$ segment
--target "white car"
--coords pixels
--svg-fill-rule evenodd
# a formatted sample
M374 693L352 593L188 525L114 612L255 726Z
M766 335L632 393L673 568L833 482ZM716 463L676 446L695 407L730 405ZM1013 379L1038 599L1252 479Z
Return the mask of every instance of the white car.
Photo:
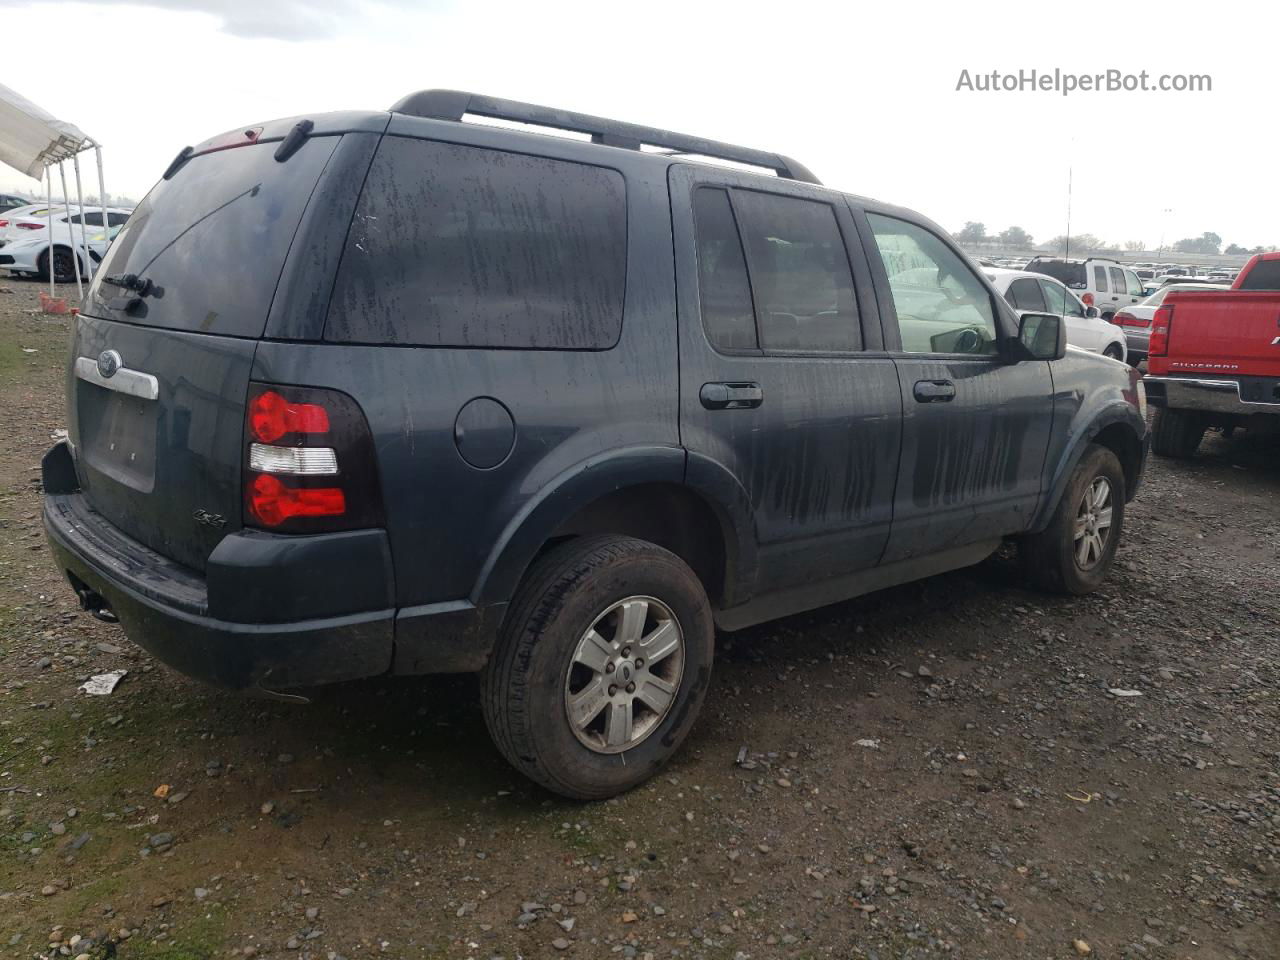
M985 273L1000 294L1020 313L1048 313L1063 316L1066 323L1068 344L1122 361L1127 359L1126 338L1120 328L1101 318L1096 307L1086 306L1072 291L1053 277L1023 270L987 269Z
M1212 284L1200 282L1174 282L1162 286L1139 304L1126 308L1115 315L1112 322L1122 329L1125 335L1131 364L1136 365L1148 357L1150 330L1150 326L1156 310L1170 293L1192 290L1214 290L1221 291L1225 288L1220 284Z
M78 251L80 276L89 279L104 254L109 241L128 219L131 211L121 208L108 208L106 213L108 226L103 229L103 210L87 208L83 212L72 206L70 219L65 208L59 210L55 206L52 227L54 274L57 282L74 282L76 267L72 251ZM48 207L40 208L45 216L28 213L13 217L0 217L0 221L10 220L4 229L15 231L5 235L0 251L0 268L14 275L33 275L48 279L50 239Z

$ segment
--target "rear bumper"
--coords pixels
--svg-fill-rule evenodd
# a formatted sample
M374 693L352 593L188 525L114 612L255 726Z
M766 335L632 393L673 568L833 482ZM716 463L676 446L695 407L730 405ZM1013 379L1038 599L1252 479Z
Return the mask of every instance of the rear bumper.
M208 593L205 581L122 535L89 509L81 494L45 495L44 523L54 557L77 591L88 590L116 615L129 638L181 673L214 685L240 690L268 692L377 675L389 670L393 653L394 610L389 609L281 623L239 623L208 616Z
M1245 399L1239 380L1205 377L1159 376L1148 375L1144 379L1148 400L1152 405L1180 409L1197 410L1210 413L1247 417L1260 414L1280 416L1280 402L1267 402L1259 395L1258 399Z
M248 530L227 535L209 558L206 576L173 562L123 533L98 513L74 487L74 470L65 442L52 448L44 461L44 525L54 559L88 607L109 607L130 639L179 672L222 688L267 693L389 673L461 672L480 668L488 658L501 608L478 609L463 600L396 611L389 544L384 530L367 530L305 536L270 535ZM396 658L396 629L403 634L402 655Z
M1125 328L1124 334L1128 353L1130 360L1144 359L1148 356L1150 334L1148 329L1135 329Z

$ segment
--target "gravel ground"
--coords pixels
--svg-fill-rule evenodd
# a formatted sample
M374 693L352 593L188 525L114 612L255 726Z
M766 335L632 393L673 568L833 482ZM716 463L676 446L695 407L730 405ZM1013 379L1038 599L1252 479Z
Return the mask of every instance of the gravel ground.
M155 663L114 628L82 614L51 563L38 520L38 460L63 422L62 379L68 320L36 314L36 284L0 281L0 403L8 436L0 451L0 956L191 958L242 956L834 958L1280 957L1280 642L1274 586L1280 572L1280 458L1274 445L1211 438L1193 463L1152 462L1108 585L1093 597L1067 600L1028 590L1009 558L721 638L707 707L687 746L663 775L620 799L593 805L570 804L527 784L489 746L471 677L386 680L325 689L308 707L256 703L198 686ZM130 671L110 697L76 692L91 673Z

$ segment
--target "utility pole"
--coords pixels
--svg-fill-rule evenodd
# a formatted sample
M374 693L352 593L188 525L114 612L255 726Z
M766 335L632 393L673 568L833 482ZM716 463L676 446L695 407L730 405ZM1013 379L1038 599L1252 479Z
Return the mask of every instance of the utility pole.
M1168 218L1168 215L1173 212L1172 208L1163 208L1162 212L1161 231L1159 247L1157 253L1157 259L1162 258Z

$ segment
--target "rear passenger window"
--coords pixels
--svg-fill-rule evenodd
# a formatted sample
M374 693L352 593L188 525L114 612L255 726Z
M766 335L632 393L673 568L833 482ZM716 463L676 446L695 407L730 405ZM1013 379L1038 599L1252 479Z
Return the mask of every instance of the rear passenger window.
M1122 270L1118 268L1109 268L1112 292L1119 294L1125 294L1127 289L1125 278Z
M832 207L826 203L743 190L734 192L734 207L741 219L741 232L746 249L759 324L760 345L765 351L821 352L861 350L861 334L848 256Z
M755 350L758 346L755 319L747 270L739 234L726 189L702 187L694 192L694 206L700 305L704 328L711 343L721 350Z
M618 341L622 322L627 254L625 184L619 172L588 165L486 149L398 137L386 137L378 148L352 221L327 320L326 340L470 347L606 350Z
M1017 279L1012 282L1007 293L1006 298L1010 304L1019 310L1044 312L1046 307L1039 283L1033 278Z
M1095 284L1095 289L1099 292L1105 293L1109 291L1107 280L1106 268L1101 266L1094 266Z

